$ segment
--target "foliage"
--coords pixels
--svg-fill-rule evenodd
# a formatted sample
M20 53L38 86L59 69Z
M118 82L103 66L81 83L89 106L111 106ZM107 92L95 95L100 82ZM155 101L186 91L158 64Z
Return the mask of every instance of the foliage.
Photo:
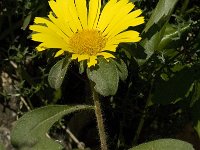
M142 150L146 149L161 150L161 149L164 150L171 150L175 149L186 150L194 150L192 146L192 145L182 141L171 139L159 139L161 140L157 140L142 144L137 146L137 147L130 149L131 150Z
M48 76L48 80L51 87L56 89L60 88L61 85L63 81L67 70L70 63L70 59L69 61L67 57L57 62L51 69Z
M130 0L135 3L136 7L141 8L145 17L145 24L136 28L141 33L142 41L138 44L131 43L127 44L121 43L117 50L117 59L111 59L107 62L104 58L99 58L100 62L97 66L86 70L84 62L78 67L77 63L68 59L68 57L54 58L55 50L49 50L44 53L39 53L34 49L37 44L30 40L31 33L28 29L28 26L33 23L34 16L46 16L49 9L48 2L45 0L39 1L23 0L10 0L0 2L0 60L0 70L2 85L0 88L0 103L2 103L15 100L18 105L19 109L17 113L20 118L12 132L12 141L14 146L23 149L27 146L34 150L49 145L48 149L56 147L59 150L60 144L54 142L58 139L67 150L65 144L66 139L70 139L67 133L61 128L61 124L70 129L76 137L85 143L86 147L93 149L98 148L97 143L96 123L94 118L94 114L86 111L92 103L89 79L95 83L95 90L102 95L100 98L102 104L104 121L109 138L108 140L109 148L119 150L132 148L134 150L142 148L147 149L148 145L155 144L155 149L164 146L170 150L169 146L178 145L177 148L183 150L178 146L183 146L189 150L193 148L190 144L176 140L168 140L166 145L166 141L156 139L177 138L180 132L183 132L185 127L190 123L193 133L200 135L200 68L200 20L198 16L200 15L200 9L198 0L156 0L152 1L142 0ZM75 140L70 142L71 149L80 147ZM6 73L11 83L4 83L3 74ZM86 114L82 112L72 115L71 113L83 109ZM47 138L46 133L52 138ZM147 142L147 144L136 145ZM194 141L193 145L196 149ZM70 114L68 117L64 116ZM76 121L78 121L78 127Z
M2 143L0 143L0 150L4 150L4 147Z
M46 136L47 133L51 126L57 121L64 115L72 113L77 111L90 109L93 107L89 106L85 106L83 105L78 106L78 105L73 107L67 106L55 105L51 105L53 106L48 106L34 110L28 113L27 113L22 117L20 119L13 130L11 137L12 137L12 141L13 145L17 147L19 150L23 150L27 149L34 150L34 149L41 150L47 149L56 150L61 150L62 146L58 143L55 142Z

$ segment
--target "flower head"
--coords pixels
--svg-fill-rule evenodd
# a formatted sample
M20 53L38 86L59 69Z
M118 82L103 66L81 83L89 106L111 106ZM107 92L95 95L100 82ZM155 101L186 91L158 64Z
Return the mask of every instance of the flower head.
M102 8L101 0L90 0L87 6L87 0L50 0L49 4L52 10L49 14L47 19L39 17L36 17L34 21L35 24L30 26L31 30L37 32L32 35L32 40L36 41L41 42L36 48L39 52L49 48L54 48L58 49L55 57L59 56L66 52L72 53L71 59L78 59L79 62L85 60L87 60L88 67L94 66L97 62L97 57L102 56L106 59L115 57L110 52L115 52L117 47L119 43L128 42L136 42L140 41L139 33L135 31L131 30L127 31L127 28L131 26L136 26L144 23L144 17L138 17L141 15L142 11L139 9L132 11L134 7L133 3L129 2L129 0L111 0Z

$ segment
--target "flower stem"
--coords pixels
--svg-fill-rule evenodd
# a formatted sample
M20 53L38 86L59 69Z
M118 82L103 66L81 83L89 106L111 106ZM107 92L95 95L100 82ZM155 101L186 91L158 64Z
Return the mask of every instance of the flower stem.
M143 113L140 119L138 127L136 131L136 133L133 140L132 144L135 145L137 144L140 134L144 125L144 124L146 117L145 112L148 107L152 104L151 97L152 99L152 95L151 91L152 93L152 89L154 81L154 79L151 83L151 86L149 92L148 98L146 102L145 109L144 107Z
M181 13L184 14L187 8L190 1L189 0L185 0L183 4L181 9Z
M151 94L147 100L143 113L138 126L136 133L134 137L133 142L132 144L135 145L137 145L138 140L141 132L146 118L145 111L147 107L151 104L151 96L152 96Z
M95 109L95 113L97 121L97 125L100 138L101 146L101 150L108 150L107 143L107 136L105 130L103 117L102 113L101 106L99 99L98 93L96 92L94 88L94 84L91 84L92 94L94 102Z

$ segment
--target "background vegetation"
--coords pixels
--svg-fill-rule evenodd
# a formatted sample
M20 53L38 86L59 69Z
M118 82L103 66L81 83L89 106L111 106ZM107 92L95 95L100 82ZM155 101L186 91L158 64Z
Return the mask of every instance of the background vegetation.
M121 44L118 48L118 54L123 60L127 66L128 72L128 78L124 81L120 81L116 95L105 97L101 96L106 128L109 138L108 142L111 149L126 149L144 142L164 138L176 138L192 143L196 150L200 149L200 143L199 139L200 133L200 49L200 6L198 0L178 0L174 8L166 4L162 5L166 1L162 0L158 4L158 0L146 1L148 0L132 0L138 8L142 9L147 23L137 28L142 34L143 39L140 44ZM86 104L92 104L90 90L85 72L80 74L81 71L76 62L72 62L69 67L61 88L56 90L50 87L48 80L48 74L51 68L60 58L53 58L54 51L49 50L44 53L39 53L34 49L37 43L30 40L30 32L28 29L28 25L33 23L34 17L38 16L45 17L50 10L47 0L4 0L0 2L0 72L1 76L0 97L0 138L0 142L9 149L13 149L8 139L13 122L27 112L36 108L53 104L67 105ZM53 125L50 131L50 136L60 142L66 149L81 148L95 149L99 146L98 134L96 128L96 123L94 114L91 111L78 113L74 115L69 115ZM157 9L156 14L152 14L156 7Z

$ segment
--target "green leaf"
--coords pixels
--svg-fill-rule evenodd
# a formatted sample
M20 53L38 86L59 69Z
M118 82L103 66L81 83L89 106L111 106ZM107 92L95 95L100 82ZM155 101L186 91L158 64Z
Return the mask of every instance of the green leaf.
M200 106L200 80L198 80L194 82L193 87L193 88L188 99L186 100L190 100L190 111L193 123L194 123L195 129L197 132L200 138L200 108L199 110Z
M145 33L150 32L151 28L155 25L159 26L157 27L162 27L166 22L164 21L168 21L168 20L172 13L175 6L178 1L179 0L159 0L159 1L155 9L154 10L154 11L146 25L144 31Z
M197 110L199 106L200 107L199 105L195 105L199 102L197 101L200 101L200 81L195 81L193 85L193 88L191 92L191 96L190 107L194 107L198 106L197 108ZM199 118L200 120L200 110L198 114ZM196 111L195 114L197 114Z
M200 137L200 120L198 120L197 123L194 128L196 131L199 137Z
M71 61L68 57L68 56L65 58L64 58L56 63L51 69L48 76L48 81L51 87L56 89L60 88L61 85L64 79L66 72Z
M94 108L92 106L82 105L77 106L51 105L52 106L47 106L42 108L36 109L32 111L27 113L18 120L12 132L11 133L11 141L14 146L19 150L61 150L62 146L47 136L47 134L52 125L65 115L82 110L90 109Z
M96 91L100 94L104 96L115 95L117 91L118 88L119 76L118 70L115 64L113 61L109 61L109 62L103 58L100 57L98 60L99 61L98 66L97 66L94 68L87 69L87 74L89 79L95 83L95 87L94 87Z
M5 150L5 149L2 143L0 143L0 150Z
M190 24L186 23L188 24L184 24L182 27L181 26L179 30L175 28L172 28L172 25L168 24L163 37L158 47L158 50L164 50L162 49L166 48L166 46L171 45L169 44L173 42L173 39L178 38L179 38L180 34L184 33L186 31L190 28Z
M165 81L161 80L157 81L157 83L155 87L155 91L152 98L152 101L156 103L163 104L168 104L180 98L184 98L191 86L195 79L195 73L193 69L191 68L185 68L180 71L176 73L175 74L173 77L169 78L169 80Z
M23 24L21 28L21 29L26 30L26 29L28 26L31 20L32 14L31 12L24 20Z
M82 61L78 64L80 64L79 67L79 73L81 74L85 71L86 65L85 61Z
M186 142L174 139L160 139L158 140L157 140L141 144L137 146L130 149L128 150L194 150L193 146L190 144Z
M111 60L116 66L118 70L119 78L123 81L125 81L128 75L128 71L127 67L125 63L121 58L119 61Z
M199 138L200 136L200 108L199 110L200 106L200 81L196 81L195 83L194 81L193 91L191 93L192 97L191 95L191 100L190 104L191 108L191 114L194 124L194 128L198 134Z
M146 60L140 60L139 58L138 62L141 64L143 64L158 48L158 46L165 32L166 25L170 18L174 8L178 0L159 0L159 1L154 11L146 25L142 35L143 39L143 40L141 43L141 44L144 48L147 55L147 56Z

